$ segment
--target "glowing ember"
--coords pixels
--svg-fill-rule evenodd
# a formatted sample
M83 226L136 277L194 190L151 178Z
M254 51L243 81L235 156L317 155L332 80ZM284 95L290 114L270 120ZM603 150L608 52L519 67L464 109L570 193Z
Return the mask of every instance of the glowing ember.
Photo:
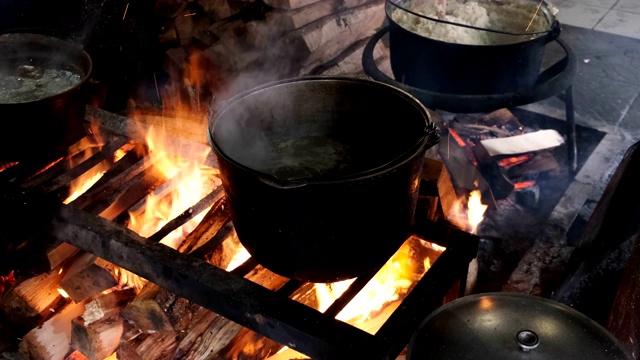
M449 134L453 137L460 147L466 147L466 143L458 133L453 129L449 129Z
M519 156L505 158L497 161L498 164L504 168L507 169L511 167L525 162L533 158L535 156L532 154L527 154Z
M537 182L533 181L521 181L523 182L518 182L514 184L514 188L515 190L522 189L535 186Z
M2 296L5 290L8 289L14 285L16 281L14 273L14 270L11 270L11 271L8 275L4 276L0 276L0 296Z

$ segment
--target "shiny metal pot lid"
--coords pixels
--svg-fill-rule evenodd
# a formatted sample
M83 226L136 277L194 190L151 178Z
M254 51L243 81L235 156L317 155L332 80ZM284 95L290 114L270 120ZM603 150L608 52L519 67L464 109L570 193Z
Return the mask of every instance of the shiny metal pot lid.
M544 359L570 360L631 359L624 351L618 341L600 325L572 308L554 301L543 298L520 294L508 293L485 293L460 298L444 305L431 314L421 325L409 344L407 360L438 360L449 359L453 360L478 359L525 359L529 360Z

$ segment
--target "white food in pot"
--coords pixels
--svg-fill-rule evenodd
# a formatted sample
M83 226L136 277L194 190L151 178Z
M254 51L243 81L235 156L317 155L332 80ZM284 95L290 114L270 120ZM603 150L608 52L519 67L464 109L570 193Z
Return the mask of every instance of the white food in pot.
M499 3L490 1L469 1L463 2L454 0L448 2L446 6L446 12L443 20L458 24L470 25L475 27L491 29L514 33L536 32L548 30L551 24L541 9L536 15L537 3L530 1L516 1ZM522 42L540 36L535 34L515 36L467 28L460 26L441 23L411 14L397 7L392 13L392 19L400 25L410 31L432 39L453 43L471 45L495 45ZM412 0L405 4L405 8L432 18L437 18L436 3L432 0ZM526 29L536 13L533 23Z

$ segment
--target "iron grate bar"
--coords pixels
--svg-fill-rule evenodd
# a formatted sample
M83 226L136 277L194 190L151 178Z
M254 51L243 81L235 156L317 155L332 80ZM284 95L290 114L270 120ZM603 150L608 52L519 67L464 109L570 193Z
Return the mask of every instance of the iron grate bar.
M109 221L63 205L56 214L52 224L57 238L133 272L180 296L184 297L241 325L283 344L291 344L297 350L317 360L328 359L348 359L364 355L369 359L371 354L382 353L371 335L347 324L325 316L316 310L277 294L248 280L234 275L207 263L176 251L164 245L151 242L131 231Z

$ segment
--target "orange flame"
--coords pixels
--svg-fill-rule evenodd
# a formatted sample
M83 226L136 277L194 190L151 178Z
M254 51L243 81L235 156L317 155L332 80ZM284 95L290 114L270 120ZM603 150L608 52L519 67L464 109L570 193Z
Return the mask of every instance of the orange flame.
M468 197L462 197L457 199L447 217L450 222L462 229L474 234L476 233L478 227L484 218L484 214L489 205L482 204L481 193L479 190L473 190L468 195Z
M397 308L412 288L422 277L445 248L412 236L400 248L394 255L336 317L336 319L343 321L371 334L375 334L389 317ZM352 279L329 284L315 284L314 288L318 304L317 309L323 313L338 298L347 290L354 280ZM301 359L307 357L285 346L279 352L268 358L268 360Z
M108 161L105 161L95 166L75 179L70 184L70 194L63 202L67 205L83 194L93 186L97 182L101 179L108 169L110 165ZM99 151L102 146L103 142L99 127L96 122L92 122L91 125L92 132L100 146L91 148L91 149L85 152L81 159L69 160L69 167L71 168L83 162ZM120 148L114 153L113 160L114 163L121 159L132 147L134 145L128 144Z
M70 297L68 293L64 290L61 288L57 288L58 293L64 298L67 299Z

